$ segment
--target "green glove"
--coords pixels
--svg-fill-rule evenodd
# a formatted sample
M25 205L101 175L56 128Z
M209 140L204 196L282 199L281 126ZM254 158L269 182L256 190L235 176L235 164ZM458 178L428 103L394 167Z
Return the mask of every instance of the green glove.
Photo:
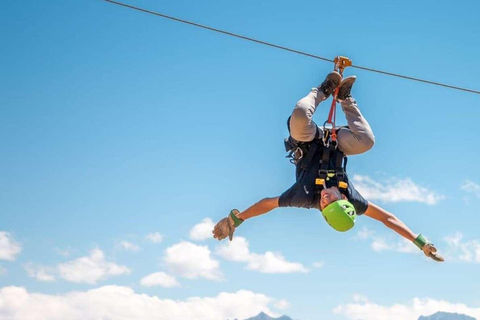
M237 227L241 225L244 221L243 219L237 217L236 215L240 213L239 212L237 209L232 209L229 215L229 217L233 219L234 225L234 227Z
M237 209L233 209L227 217L219 221L215 226L213 232L213 237L219 240L222 240L228 236L230 241L232 241L235 230L244 220L241 219L236 216L239 212Z

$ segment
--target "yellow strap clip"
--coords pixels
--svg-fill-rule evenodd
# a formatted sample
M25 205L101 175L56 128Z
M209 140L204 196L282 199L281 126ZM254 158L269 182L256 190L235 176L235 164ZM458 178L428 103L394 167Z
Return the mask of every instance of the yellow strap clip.
M325 182L325 180L320 178L318 178L315 180L315 184L318 185L323 185Z
M340 181L338 183L339 188L346 189L348 188L348 184L346 182Z

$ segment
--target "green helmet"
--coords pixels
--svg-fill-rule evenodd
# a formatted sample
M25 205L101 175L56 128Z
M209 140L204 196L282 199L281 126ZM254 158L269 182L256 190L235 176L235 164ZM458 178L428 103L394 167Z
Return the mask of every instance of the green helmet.
M343 232L347 231L353 227L355 223L356 215L356 211L353 205L349 201L345 200L338 200L328 205L322 212L322 214L329 225L338 231Z

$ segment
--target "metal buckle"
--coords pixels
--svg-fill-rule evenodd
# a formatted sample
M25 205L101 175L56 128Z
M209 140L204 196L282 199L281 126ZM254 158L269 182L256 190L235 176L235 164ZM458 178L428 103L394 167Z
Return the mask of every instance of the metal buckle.
M332 125L331 123L332 127L331 129L328 128L326 128L328 121L325 121L323 125L323 133L322 140L325 147L329 148L331 139L330 140L331 135L330 132L333 127L333 123Z
M352 60L346 57L340 56L338 56L334 58L334 61L335 65L334 70L339 72L342 76L343 74L343 72L346 67L352 66Z
M299 147L297 147L294 153L295 154L295 158L296 162L297 162L303 158L304 154L303 150ZM297 157L297 151L300 155L300 156Z
M318 172L319 178L324 178L325 180L328 176L328 170L324 169L319 169Z

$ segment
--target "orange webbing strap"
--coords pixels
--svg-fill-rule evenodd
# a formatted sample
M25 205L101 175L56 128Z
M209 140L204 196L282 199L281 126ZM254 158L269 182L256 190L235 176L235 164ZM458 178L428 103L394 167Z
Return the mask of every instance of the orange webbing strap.
M336 118L336 98L338 94L339 88L337 87L333 95L333 99L331 107L328 118L326 122L327 125L327 123L332 125L331 134L331 140L336 143L336 136L337 138L335 126ZM339 72L343 79L343 72L345 68L352 65L352 61L348 58L347 57L337 56L334 60L335 65L334 70L338 72Z
M336 118L336 99L338 92L339 88L336 88L334 93L332 103L327 121L325 122L332 125L331 134L331 139L334 143L336 140L336 136L337 138L335 126Z

